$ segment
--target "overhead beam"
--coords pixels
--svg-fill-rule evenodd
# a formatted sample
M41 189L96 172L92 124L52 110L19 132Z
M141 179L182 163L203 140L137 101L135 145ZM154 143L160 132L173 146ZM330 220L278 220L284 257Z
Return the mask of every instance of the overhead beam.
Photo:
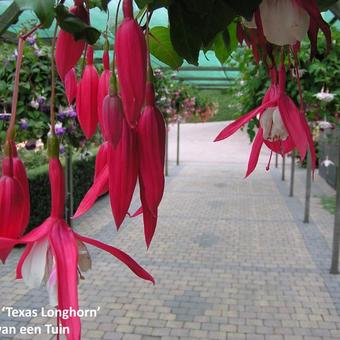
M200 66L196 67L192 66L183 66L179 68L175 71L239 71L239 69L235 67L221 66L215 67L217 66ZM160 67L160 69L165 70L171 70L171 68L169 67Z
M172 79L184 81L219 81L217 82L226 81L231 81L235 80L235 78L227 77L188 77L184 76L182 77L178 76L174 76Z

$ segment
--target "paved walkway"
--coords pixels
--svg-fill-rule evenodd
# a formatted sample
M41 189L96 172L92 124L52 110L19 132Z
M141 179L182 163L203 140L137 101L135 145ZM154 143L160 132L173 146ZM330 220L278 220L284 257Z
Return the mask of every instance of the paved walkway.
M141 218L128 221L118 234L114 229L107 197L100 200L93 211L78 223L77 228L81 233L93 236L119 247L134 257L152 273L157 281L156 287L137 278L109 256L91 247L93 269L80 284L80 308L101 308L96 319L83 318L83 339L165 340L170 339L259 339L284 340L340 339L340 278L328 275L333 217L321 208L318 196L335 194L317 175L313 188L311 224L302 224L305 171L298 169L296 176L296 197L288 198L288 181L281 182L280 171L273 166L270 172L264 171L270 153L263 152L258 169L248 180L242 179L245 173L250 146L245 133L239 133L227 141L213 145L212 139L225 124L221 123L182 125L181 166L175 167L175 127L170 130L170 171L164 199L161 205L158 229L150 250L146 253ZM0 268L0 293L2 306L14 305L18 308L40 308L46 305L47 297L45 290L28 290L22 282L14 282L15 264L22 250L15 250L7 265ZM1 325L37 325L56 321L45 318L19 318L10 320L1 312L0 317ZM37 337L17 335L8 338L47 339L53 338L45 334ZM133 203L135 209L139 206L137 196ZM287 164L287 179L289 179L289 164Z

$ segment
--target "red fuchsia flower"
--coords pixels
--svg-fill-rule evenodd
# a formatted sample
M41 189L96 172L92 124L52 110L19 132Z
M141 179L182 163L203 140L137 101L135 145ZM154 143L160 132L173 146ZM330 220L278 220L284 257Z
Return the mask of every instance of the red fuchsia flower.
M110 142L115 148L119 142L121 138L124 115L122 103L121 98L116 94L111 95L107 95L103 102L102 122L103 124L102 129L102 133L105 140Z
M107 168L108 160L108 155L110 146L108 142L104 142L99 148L96 158L95 167L94 183L96 181L105 167ZM99 196L101 196L107 193L109 189L109 186L108 179L107 177L107 181L105 186L104 186L99 194Z
M104 71L103 71L99 80L98 89L98 115L100 128L103 135L103 114L102 110L104 98L109 94L110 84L111 73L110 68L109 53L108 51L104 51L103 55L103 59Z
M117 31L116 37L115 48L117 71L119 80L124 111L125 116L130 127L136 127L144 101L145 97L146 71L146 44L143 32L133 16L132 0L124 0L123 5L124 19Z
M74 68L73 68L66 74L64 82L65 91L68 101L69 106L71 106L76 97L77 93L77 76Z
M58 35L56 46L56 53L55 55L57 71L62 81L64 81L66 75L78 62L84 50L85 46L85 40L75 40L73 35L61 29ZM88 24L89 22L89 16L87 11L84 6L83 1L75 0L75 6L71 7L69 11L73 14L79 18L84 22Z
M16 239L22 235L27 225L29 217L29 196L27 197L26 185L27 183L24 178L26 174L22 164L18 157L13 157L10 150L2 162L2 175L0 178L0 236ZM0 258L3 263L5 263L6 259L14 246L9 244L8 247L4 247L0 249ZM5 148L9 148L8 144Z
M98 97L98 81L99 79L97 71L93 64L93 47L89 45L87 53L87 64L84 70L83 76L79 83L78 87L76 105L78 119L81 127L87 139L89 139L95 134L98 122L97 103Z
M110 146L108 162L109 170L109 186L110 200L112 211L117 228L119 228L128 212L137 181L138 173L138 162L137 143L136 132L129 127L125 119L123 119L122 130L122 134L119 142L116 147Z
M96 158L95 177L92 185L81 202L73 218L77 218L84 214L91 209L93 205L99 197L108 191L109 187L109 176L108 157L111 148L116 148L121 139L122 131L122 127L125 122L121 101L117 95L107 95L104 100L103 109L103 133L105 142L100 147Z
M262 145L264 144L272 151L284 155L290 152L295 148L297 148L303 160L309 147L311 153L313 170L315 167L315 152L310 130L304 114L300 112L290 97L285 92L286 74L284 65L281 65L279 71L279 85L275 84L275 76L272 76L272 83L265 96L262 103L259 107L244 115L223 129L214 141L220 141L230 136L251 119L258 115L260 116L260 127L254 140L250 156L246 177L250 175L254 170L257 164ZM269 163L266 169L269 170Z
M155 229L154 229L157 218L157 210L163 196L165 183L164 174L165 144L166 129L164 119L161 113L155 105L155 97L153 84L148 81L146 89L146 104L141 116L137 129L139 152L139 177L141 185L141 197L143 209L145 232L147 246L149 246L153 236ZM155 218L156 220L148 218L147 214ZM152 220L152 228L150 228L150 220Z
M88 243L109 253L125 264L138 276L154 283L152 276L148 273L129 256L120 250L94 239L82 236L72 230L63 219L65 202L64 179L63 169L58 157L58 143L55 139L50 145L49 175L50 179L52 201L50 217L45 220L42 224L20 239L16 240L5 238L0 238L0 249L20 243L28 244L19 261L17 268L17 279L22 278L29 287L36 288L46 284L49 295L50 303L58 308L61 312L72 309L78 312L78 291L77 287L79 278L83 278L81 272L85 272L91 268L91 259L84 243ZM66 337L70 340L79 340L81 336L80 317L72 316L66 319L61 319L62 326L69 328L70 332Z

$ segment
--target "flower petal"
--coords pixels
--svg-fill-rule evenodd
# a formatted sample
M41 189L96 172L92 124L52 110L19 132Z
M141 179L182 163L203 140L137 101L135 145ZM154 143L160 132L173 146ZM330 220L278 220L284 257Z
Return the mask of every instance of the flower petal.
M260 153L263 143L263 130L261 127L258 131L256 136L253 142L252 149L250 155L249 161L248 164L248 168L245 177L248 177L255 169L258 162L259 157Z
M77 268L78 260L78 251L75 236L71 228L62 219L56 220L49 235L49 240L53 250L56 264L58 291L58 307L59 311L68 310L72 308L78 312L78 292L77 288L78 276ZM80 321L80 317L70 317L67 319L61 319L61 322L64 327L69 327L70 333L67 337L68 340L79 340L81 331Z
M31 288L37 288L41 286L43 282L43 279L45 274L46 260L46 256L49 245L49 241L47 237L34 243L29 253L26 257L23 263L21 270L22 277L27 286Z
M155 284L155 282L152 276L147 272L134 260L128 255L122 251L117 248L111 246L94 239L82 236L76 233L75 232L76 237L80 240L86 243L90 244L107 252L111 254L119 260L128 266L132 272L133 272L142 279L150 281L154 284Z
M90 210L100 195L103 191L103 190L108 184L109 180L109 176L108 165L106 165L98 175L93 184L81 202L74 216L72 217L75 219L81 216Z

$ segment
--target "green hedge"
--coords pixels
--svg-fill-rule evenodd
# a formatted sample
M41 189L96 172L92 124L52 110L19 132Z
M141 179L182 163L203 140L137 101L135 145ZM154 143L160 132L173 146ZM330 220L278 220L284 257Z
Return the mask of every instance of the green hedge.
M26 231L28 231L39 225L49 216L50 210L50 187L48 175L48 165L44 165L28 171L28 175L30 186L31 210L31 217L29 225ZM94 172L95 159L95 155L93 155L84 160L75 159L73 162L73 179L74 201L74 208L76 209L84 196L92 184Z

